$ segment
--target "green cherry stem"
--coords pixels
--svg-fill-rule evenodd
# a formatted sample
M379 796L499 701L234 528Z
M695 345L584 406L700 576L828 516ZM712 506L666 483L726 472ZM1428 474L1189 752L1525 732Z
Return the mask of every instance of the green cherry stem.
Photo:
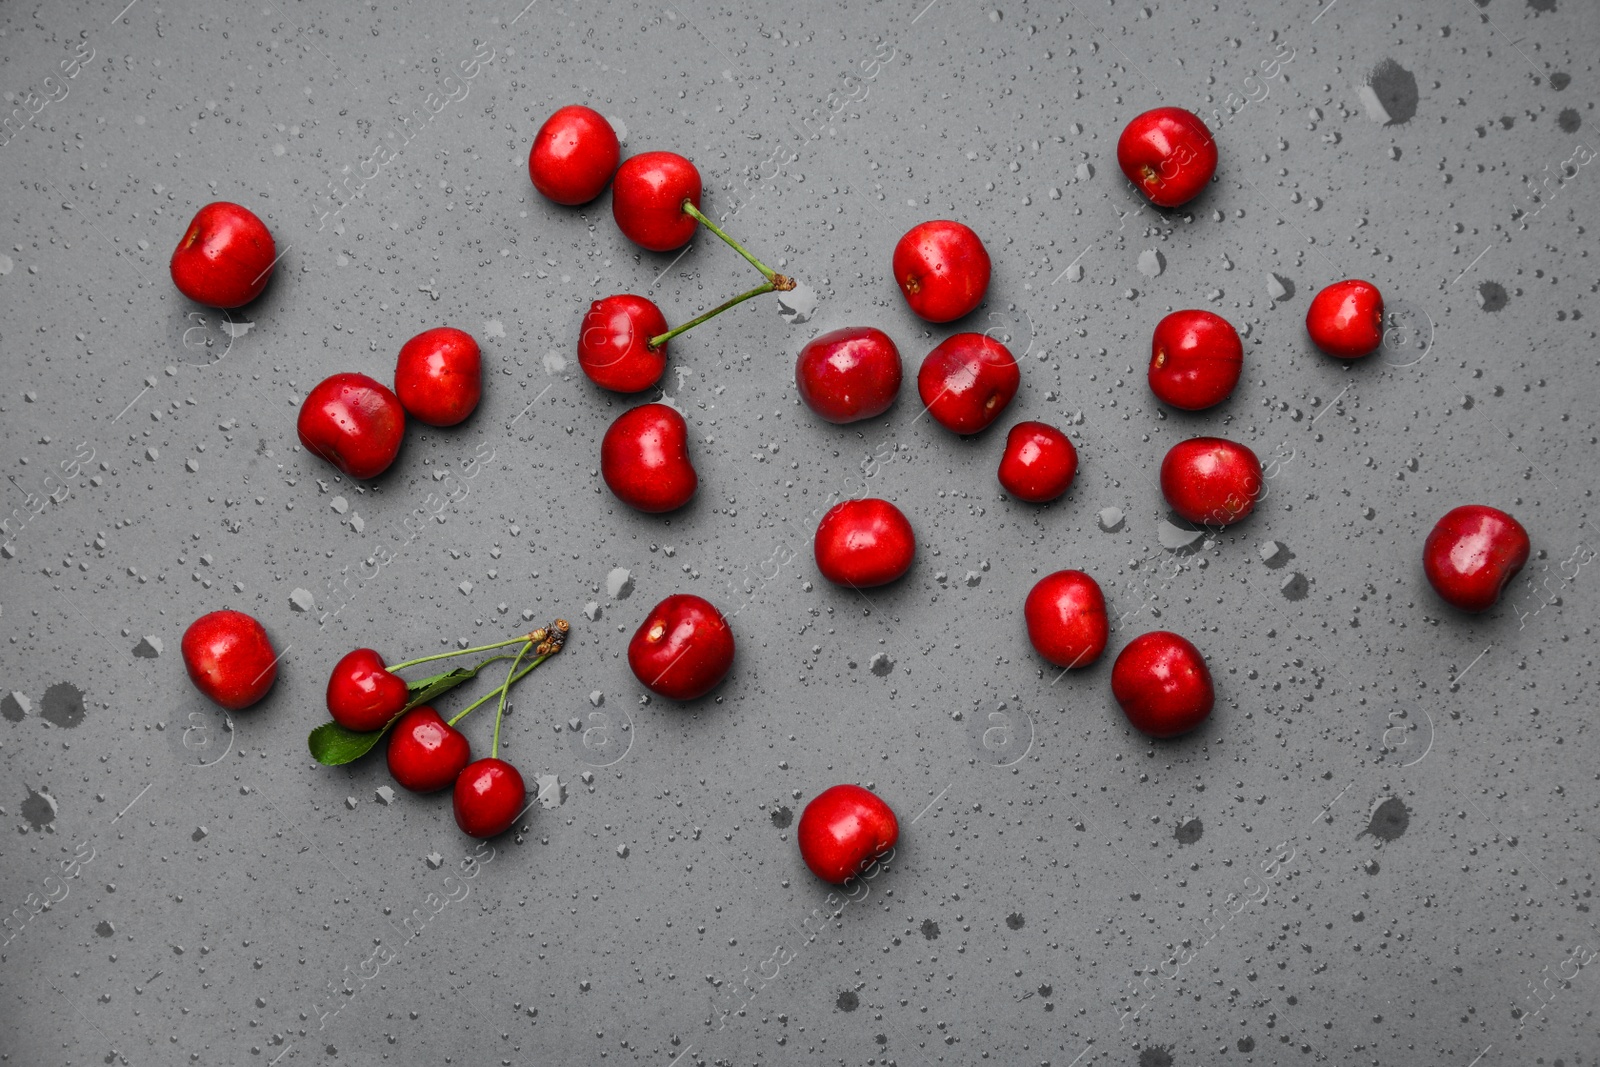
M532 648L532 642L528 642L520 649L509 670L505 682L501 687L500 698L495 721L491 751L491 758L496 758L498 750L498 741L501 723L509 695L510 687L515 676L517 667L524 654Z
M416 665L437 660L497 649L530 640L530 634L524 634L499 642L477 647L445 652L419 658L385 667L388 671L393 672Z
M448 720L448 725L453 726L481 705L494 698L541 665L545 660L558 653L563 646L570 627L564 619L557 619L554 625L520 639L528 642L528 647L533 647L537 653L537 657L519 672L509 674L505 682L478 699ZM532 640L535 635L541 635L541 644L533 646ZM524 647L515 658L519 661L529 648ZM515 662L511 671L517 671ZM495 659L509 657L502 656Z
M743 302L756 296L782 288L769 281L735 297L664 333L650 338L647 344L652 349L657 349L675 337ZM793 288L793 282L788 279L782 279L789 283L787 288Z
M700 211L690 200L685 199L681 209L710 230L737 252L761 273L776 290L787 291L795 287L793 280L777 273L765 265Z

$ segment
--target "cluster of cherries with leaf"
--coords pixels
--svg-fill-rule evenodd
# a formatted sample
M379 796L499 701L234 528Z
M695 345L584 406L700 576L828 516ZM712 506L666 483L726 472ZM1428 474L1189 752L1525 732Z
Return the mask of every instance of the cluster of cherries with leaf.
M701 213L701 174L679 154L653 150L622 161L618 138L604 115L583 106L555 111L535 137L528 164L534 187L558 205L586 205L611 186L613 218L626 238L654 253L677 251L704 226L748 261L764 281L674 328L647 297L622 293L594 301L582 318L577 345L578 365L597 387L624 394L653 389L665 372L670 341L748 299L794 287ZM312 732L312 749L324 763L344 763L369 750L391 726L390 766L398 782L421 791L455 782L457 821L467 833L492 837L515 817L507 800L473 807L473 795L525 798L519 775L512 790L469 774L468 749L453 724L497 693L503 710L510 686L561 647L567 624L552 627L459 654L523 646L473 666L405 684L392 671L440 658L436 655L389 667L369 648L346 655L329 681L328 704L335 721ZM373 477L395 458L404 412L442 426L466 417L479 398L481 378L477 345L442 344L425 333L406 345L420 353L396 369L397 398L377 382L336 375L309 396L299 424L305 446L354 477ZM648 690L673 700L694 701L715 689L731 670L736 646L728 620L704 597L675 593L652 608L628 645L629 666ZM1214 709L1214 687L1204 655L1176 632L1152 631L1128 641L1111 668L1110 690L1132 726L1152 738L1173 738L1199 727ZM903 378L900 352L886 332L873 326L846 326L817 336L800 349L794 372L801 400L820 418L838 425L879 417L895 403ZM1491 506L1467 505L1444 514L1423 544L1423 572L1442 599L1465 612L1487 611L1529 558L1529 535L1512 516ZM646 403L618 415L601 440L601 474L616 498L644 513L665 513L685 506L699 487L683 415L664 403ZM991 259L975 230L956 220L930 220L911 228L893 249L892 274L911 311L932 324L956 323L979 307L990 283ZM930 350L916 375L919 398L933 419L956 435L981 434L1000 418L1021 385L1018 361L1002 342L979 332L956 332ZM1173 311L1154 325L1147 381L1157 399L1184 412L1204 411L1228 400L1243 373L1243 345L1233 324L1208 310ZM226 308L255 297L243 277L264 285L275 255L265 225L237 204L203 207L173 257L173 278L185 295ZM1199 195L1215 174L1219 152L1210 130L1192 112L1166 106L1141 114L1126 126L1116 147L1120 170L1157 208L1177 208ZM1173 445L1160 464L1159 489L1174 513L1217 530L1248 518L1264 493L1263 467L1250 447L1222 437L1195 436ZM904 577L915 560L915 533L904 513L887 499L841 501L820 519L813 542L817 569L830 582L855 590L884 585ZM894 846L899 828L890 806L869 791L846 783L823 791L806 807L797 834L802 857L819 877L842 882ZM1041 578L1023 603L1026 632L1037 654L1055 666L1079 671L1097 662L1110 637L1103 590L1088 572L1066 568ZM185 661L198 686L226 707L246 707L269 689L275 669L265 631L246 614L220 611L196 621L183 641ZM1079 467L1077 448L1058 427L1022 420L1007 432L996 475L1008 495L1031 504L1047 504L1068 492ZM1361 360L1384 344L1382 295L1370 282L1347 278L1328 285L1310 302L1305 329L1318 349L1339 360ZM426 704L502 657L517 660L501 686L447 722ZM248 686L239 680L266 663Z

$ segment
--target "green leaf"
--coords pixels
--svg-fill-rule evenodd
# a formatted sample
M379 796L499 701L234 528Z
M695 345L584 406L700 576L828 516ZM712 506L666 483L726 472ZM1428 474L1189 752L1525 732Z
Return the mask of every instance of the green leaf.
M487 658L472 668L459 667L443 673L408 683L409 698L404 708L380 730L363 732L352 731L334 721L326 722L312 730L308 736L308 748L318 762L332 767L350 763L364 755L373 748L388 730L405 712L428 703L443 694L471 679L486 665L510 656L501 655Z

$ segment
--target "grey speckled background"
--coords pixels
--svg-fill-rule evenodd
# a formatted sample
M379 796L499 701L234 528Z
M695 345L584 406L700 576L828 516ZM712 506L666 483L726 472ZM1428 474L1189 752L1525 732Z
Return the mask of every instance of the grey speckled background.
M7 476L0 658L0 1062L23 1064L1118 1064L1580 1065L1600 1059L1594 552L1598 12L1585 0L1203 4L1159 2L781 4L348 3L53 2L0 9L0 82L27 125L0 147L0 459ZM649 293L676 322L750 284L748 267L713 242L676 257L641 254L618 234L607 205L560 210L534 194L524 164L534 130L557 104L595 105L625 131L625 150L678 149L703 169L709 208L804 287L788 310L755 302L674 344L665 395L690 418L701 494L669 519L629 513L597 479L598 438L624 405L574 373L574 332L587 301L614 291ZM918 414L910 388L888 415L850 429L823 425L796 403L791 361L815 331L868 322L888 330L912 367L947 332L913 320L888 275L892 241L914 222L947 215L976 226L996 263L988 302L964 327L1004 335L1026 366L1009 418L1046 418L1074 434L1084 465L1070 496L1043 509L1004 500L993 477L1004 428L959 441ZM505 635L559 613L576 623L571 648L520 688L506 743L543 801L474 863L443 798L383 797L383 760L326 770L304 748L334 659L362 643L395 659ZM402 341L439 323L474 332L491 368L483 406L459 429L412 428L396 467L356 486L298 448L292 424L303 392L335 370L389 376ZM620 653L649 603L676 590L705 594L735 618L739 661L716 697L689 708L644 700ZM1497 611L1467 619L1442 606L1421 578L1418 548L1437 515L1466 501L1507 507L1532 531L1536 556ZM1158 745L1131 734L1109 696L1109 662L1126 639L1159 626L1196 640L1217 675L1219 710L1196 736ZM196 207L219 197L254 206L285 252L265 297L225 320L179 297L166 258ZM1234 436L1269 460L1270 498L1247 523L1174 550L1154 471L1169 444L1196 431ZM898 857L835 915L796 855L792 821L809 798L839 780L869 783L901 813ZM1211 307L1247 331L1247 375L1230 403L1202 416L1162 414L1142 381L1152 325L1180 306ZM818 582L808 548L815 512L835 494L892 498L917 526L920 558L908 579L867 599ZM1218 179L1184 211L1143 210L1115 168L1114 141L1129 116L1162 103L1218 115ZM177 642L191 618L227 605L257 614L286 655L271 698L229 721L184 680ZM1028 649L1017 609L1036 576L1067 565L1097 574L1122 621L1098 666L1059 681ZM1395 326L1381 355L1348 367L1311 351L1301 328L1309 296L1344 275L1377 282Z

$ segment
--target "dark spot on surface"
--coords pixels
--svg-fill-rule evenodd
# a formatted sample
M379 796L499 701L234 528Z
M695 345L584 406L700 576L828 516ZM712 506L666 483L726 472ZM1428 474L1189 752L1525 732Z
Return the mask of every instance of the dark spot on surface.
M85 707L82 693L74 684L63 682L51 686L45 693L41 702L41 717L55 726L66 728L75 728L83 722L85 715Z
M102 919L95 928L96 934L101 937L110 937L115 933L113 925L108 921Z
M770 817L774 826L781 829L787 827L792 824L793 815L792 811L789 807L780 805L778 808L771 812Z
M1570 84L1571 78L1570 74L1563 72L1556 72L1551 74L1549 79L1552 88L1557 91L1562 91Z
M22 803L20 810L22 816L34 831L44 830L54 822L58 809L55 799L43 789L36 791L30 787L26 798Z
M920 930L923 937L927 940L937 940L941 933L939 925L933 919L925 919L921 925Z
M880 1033L874 1036L875 1043L881 1046L886 1046L888 1040L887 1035Z
M1294 572L1285 579L1280 585L1280 591L1285 598L1291 601L1298 601L1304 599L1308 592L1309 584L1304 575L1299 572Z
M1572 108L1565 108L1558 115L1557 120L1559 128L1564 132L1569 134L1576 133L1580 128L1582 124L1581 116L1577 110Z
M1252 1037L1246 1036L1238 1040L1236 1044L1238 1051L1246 1053L1253 1051L1255 1047L1255 1043Z
M1508 293L1502 285L1496 282L1487 281L1479 284L1478 289L1478 301L1482 310L1493 313L1499 311L1505 307L1508 302Z
M1139 1067L1172 1067L1174 1061L1170 1054L1170 1046L1153 1046L1142 1051L1138 1061Z
M855 992L849 991L843 991L837 998L836 1005L839 1010L846 1012L854 1012L859 1006L859 997Z
M1556 0L1527 0L1527 7L1537 13L1554 13L1557 9L1557 4Z
M1385 125L1406 123L1416 115L1419 95L1415 76L1392 59L1386 58L1375 67L1368 77L1367 82L1388 115L1388 120Z
M1038 994L1042 997L1050 997L1053 993L1053 986L1049 984L1043 984L1038 987Z
M1368 826L1358 837L1369 833L1379 840L1385 842L1396 840L1407 831L1411 812L1398 797L1387 797L1372 812Z
M1502 116L1499 121L1503 129L1508 130L1513 128L1515 121L1514 117L1510 116Z
M1013 912L1006 917L1006 924L1012 930L1019 930L1024 926L1025 922L1024 917L1018 912Z
M19 722L23 720L31 709L31 704L26 695L19 692L7 692L0 700L0 715L10 722Z
M1192 845L1202 838L1203 830L1203 824L1201 819L1197 817L1188 820L1177 827L1173 836L1180 845Z
M1378 862L1373 859L1369 859L1363 865L1363 869L1369 876L1378 874L1381 868Z

